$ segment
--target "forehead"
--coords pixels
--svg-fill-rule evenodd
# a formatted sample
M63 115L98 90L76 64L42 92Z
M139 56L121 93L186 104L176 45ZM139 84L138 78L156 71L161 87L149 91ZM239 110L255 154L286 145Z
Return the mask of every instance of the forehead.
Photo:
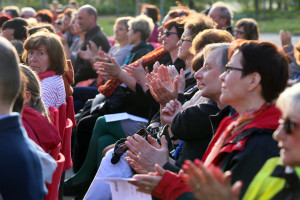
M77 14L79 18L80 17L87 16L87 9L86 8L84 9L79 10Z
M213 66L217 66L217 59L221 56L219 55L220 53L220 49L215 49L213 50L209 53L207 55L204 61L205 64L209 64Z
M191 35L190 30L189 29L185 29L182 35L182 37L186 37Z
M220 8L218 7L214 7L216 8L213 8L210 10L208 15L213 18L216 17L218 17L220 14Z

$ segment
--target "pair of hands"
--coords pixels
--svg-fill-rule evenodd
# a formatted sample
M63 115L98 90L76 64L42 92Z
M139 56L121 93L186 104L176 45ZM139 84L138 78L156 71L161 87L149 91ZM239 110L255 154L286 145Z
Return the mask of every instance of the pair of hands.
M154 71L147 75L147 78L149 82L150 83L146 84L149 88L152 95L155 100L163 107L167 104L170 100L177 99L178 95L178 93L183 93L185 86L185 79L183 70L180 71L179 75L175 67L176 66L169 66L167 67L163 65L160 65L158 61L153 65Z
M111 55L109 55L105 52L103 51L101 47L98 48L96 44L92 41L89 41L89 44L86 45L86 50L80 50L78 51L78 55L81 59L88 60L91 64L92 65L96 62L110 62L111 58Z

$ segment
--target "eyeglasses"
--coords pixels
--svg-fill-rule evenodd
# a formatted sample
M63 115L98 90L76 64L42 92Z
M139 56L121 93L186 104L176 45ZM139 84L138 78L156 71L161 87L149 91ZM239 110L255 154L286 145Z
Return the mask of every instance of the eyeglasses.
M164 33L166 37L168 37L172 34L177 34L177 32L165 31Z
M232 67L228 65L226 65L225 68L225 70L227 74L231 72L233 70L243 71L245 69L240 68Z
M186 41L191 42L194 40L191 38L185 37L181 37L180 42L181 40L181 44L182 43Z
M280 125L283 125L284 131L288 134L292 134L292 133L295 129L296 128L298 127L298 124L291 121L290 118L287 117L286 119L280 119L279 122Z
M234 34L242 35L246 33L245 32L238 30L235 29L234 32Z

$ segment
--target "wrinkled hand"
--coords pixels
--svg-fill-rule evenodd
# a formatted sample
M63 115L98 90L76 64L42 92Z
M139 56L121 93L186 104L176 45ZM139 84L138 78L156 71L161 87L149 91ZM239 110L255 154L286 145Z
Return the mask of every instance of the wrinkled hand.
M155 166L156 173L152 173L140 175L135 175L131 178L138 180L139 181L130 181L128 182L138 187L137 191L143 192L144 193L151 194L157 186L159 183L162 177L165 173L165 171L162 167L157 164Z
M118 64L114 58L112 58L111 61L113 63L97 62L95 63L93 67L97 72L99 74L106 77L111 78L118 78L122 70L122 69L119 64Z
M98 51L98 54L95 58L96 61L99 62L110 62L111 60L111 56L107 54L107 53L103 51L101 47L100 47Z
M242 185L241 181L236 182L231 188L231 172L223 173L218 167L210 166L206 168L203 165L200 160L195 160L195 164L190 161L185 161L185 162L182 168L186 173L186 174L181 173L180 176L185 183L189 185L192 190L195 197L199 200L238 200L240 192Z
M166 105L162 110L161 113L161 120L166 124L171 125L174 118L182 109L181 103L178 100L174 99L176 100L172 100L168 103Z
M168 162L169 156L168 145L164 135L161 139L162 146L160 146L156 140L150 136L147 138L149 142L148 142L142 137L136 134L135 133L134 138L130 137L127 137L127 141L125 143L127 147L131 150L126 152L128 157L149 172L154 172L155 170L153 165L158 164L162 166L166 163ZM134 169L135 169L135 165L131 165ZM131 164L130 161L129 164Z
M147 81L146 76L146 74L145 70L140 62L139 62L137 66L133 67L134 66L125 65L124 64L123 69L139 83L142 84L144 84L145 81Z
M287 31L286 33L284 30L280 30L279 35L280 33L280 38L282 46L283 47L287 47L292 45L291 39L291 35L290 32Z
M80 58L86 60L90 61L94 63L95 61L94 62L94 57L96 57L98 49L96 45L93 41L89 41L89 44L86 45L86 49L85 51L81 50L78 51L78 54Z

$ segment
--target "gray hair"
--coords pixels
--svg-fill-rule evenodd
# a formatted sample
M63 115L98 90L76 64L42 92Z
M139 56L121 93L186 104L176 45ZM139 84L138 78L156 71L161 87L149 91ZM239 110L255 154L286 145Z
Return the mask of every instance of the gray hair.
M276 102L276 106L281 110L283 117L285 117L290 114L295 113L295 114L299 121L300 119L300 115L297 113L300 113L300 83L297 83L292 86L288 88L280 94L280 95L277 101Z
M129 29L131 29L135 32L140 32L141 34L141 40L147 40L147 39L150 35L152 32L154 28L154 25L153 20L145 15L140 15L128 21L129 27Z
M216 62L219 66L220 67L220 71L223 72L225 71L225 66L228 62L228 52L230 45L230 43L212 43L214 44L210 44L206 45L204 49L203 48L204 60L205 60L210 53L215 50L218 50L220 55L217 59Z
M220 8L220 17L228 19L227 20L227 25L230 26L233 22L233 17L234 15L232 11L228 5L225 3L220 1L218 2L217 2L213 4L211 9L218 8Z

